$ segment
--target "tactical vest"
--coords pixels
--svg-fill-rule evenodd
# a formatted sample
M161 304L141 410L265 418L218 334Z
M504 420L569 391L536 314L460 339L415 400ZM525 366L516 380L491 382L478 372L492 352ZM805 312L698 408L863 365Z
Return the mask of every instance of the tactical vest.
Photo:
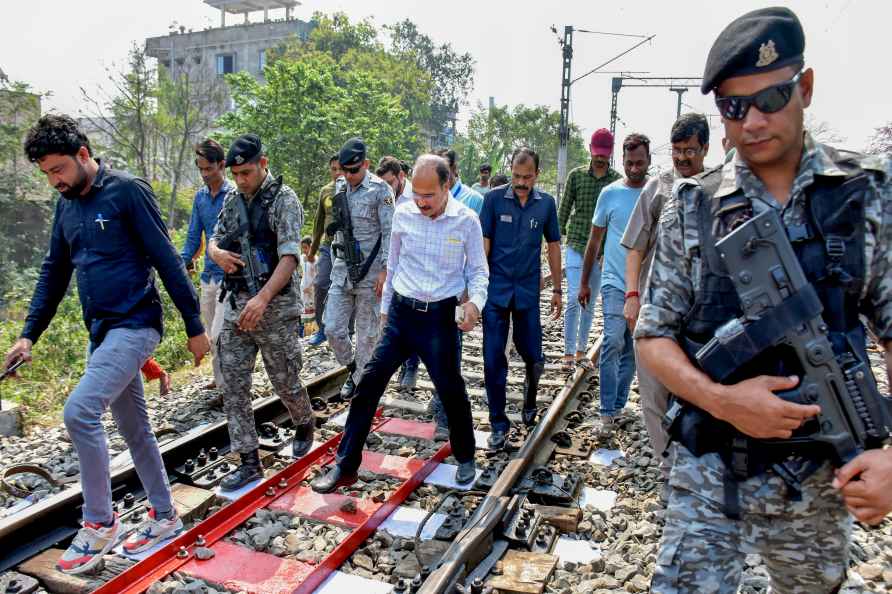
M268 281L279 262L278 251L278 238L276 232L269 226L269 211L281 188L282 182L281 177L266 187L260 195L256 196L247 204L249 237L257 258L263 262L265 271L258 280L261 287ZM247 272L247 267L239 267L235 273L226 273L223 278L228 290L234 292L247 291L245 276ZM240 232L234 238L228 250L242 255L242 248L239 238ZM285 293L290 287L290 282L279 293Z
M847 160L831 152L844 176L816 176L805 194L807 216L801 226L785 227L806 277L816 290L822 304L830 341L837 356L853 356L867 363L865 330L858 317L866 264L864 255L865 229L864 203L867 192L873 191L869 176L853 158ZM679 342L692 361L696 361L694 354L713 337L719 326L743 314L734 285L715 247L715 243L753 215L752 204L741 190L723 197L715 197L721 178L721 168L702 174L699 186L687 191L685 237L699 236L699 243L689 252L700 275L695 275L694 304L683 320ZM813 460L812 471L827 457L827 452L812 446L797 446L797 450L744 436L732 426L685 402L670 430L671 435L697 456L717 451L738 480L761 474L790 456L800 456ZM794 354L782 345L768 349L734 372L724 383L731 384L760 375L802 375Z

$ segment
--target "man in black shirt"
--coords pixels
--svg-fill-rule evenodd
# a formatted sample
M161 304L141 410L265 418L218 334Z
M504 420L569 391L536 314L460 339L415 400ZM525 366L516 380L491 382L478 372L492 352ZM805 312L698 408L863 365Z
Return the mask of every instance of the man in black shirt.
M50 242L21 336L6 355L5 366L31 359L31 348L50 323L75 271L84 320L90 335L90 354L84 376L65 402L64 421L79 457L84 504L83 526L57 564L64 573L77 574L91 570L118 541L123 528L112 508L107 439L100 420L104 411L110 407L152 506L147 518L125 542L125 551L137 553L182 531L183 525L173 506L167 477L147 413L139 370L159 342L162 331L162 308L152 269L158 273L183 318L196 366L211 348L200 318L197 296L163 222L151 187L144 181L123 172L113 171L93 157L88 139L69 116L46 115L27 133L25 152L63 197L57 201Z

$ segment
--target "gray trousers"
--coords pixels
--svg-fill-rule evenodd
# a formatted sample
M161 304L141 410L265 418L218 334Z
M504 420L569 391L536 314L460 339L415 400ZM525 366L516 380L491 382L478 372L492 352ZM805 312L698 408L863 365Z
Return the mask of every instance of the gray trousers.
M212 280L208 282L201 281L200 304L202 322L209 333L212 350L212 366L215 383L218 389L223 389L223 380L219 354L217 350L217 338L222 330L225 304L219 302L218 299L221 288L221 281Z
M109 407L121 434L128 445L133 463L151 504L159 515L168 513L173 506L167 477L156 440L147 414L140 368L151 355L160 340L158 332L151 328L117 328L109 331L100 345L91 351L84 374L77 386L68 397L63 410L64 422L79 457L80 475L84 501L83 519L88 522L109 523L113 517L107 436L101 422L102 415Z
M668 408L669 392L646 368L640 365L636 341L635 351L641 409L651 445L655 455L660 457L660 465L664 478L668 478L670 466L669 458L662 456L668 445L669 437L662 424L662 420Z
M324 319L326 336L338 362L343 366L355 360L356 368L353 379L358 383L366 363L369 361L378 339L380 327L379 308L380 304L371 285L356 288L345 285L331 284L328 295L328 302ZM351 316L355 316L355 349L350 337L349 326Z
M332 259L330 246L326 245L321 245L318 250L316 264L316 276L314 280L314 296L315 320L319 331L324 332L324 315L329 289L331 284Z

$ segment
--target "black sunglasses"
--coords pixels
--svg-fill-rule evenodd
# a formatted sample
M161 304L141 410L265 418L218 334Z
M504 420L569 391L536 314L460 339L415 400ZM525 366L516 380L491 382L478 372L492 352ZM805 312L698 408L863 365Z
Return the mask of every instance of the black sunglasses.
M358 165L354 167L348 167L342 166L342 170L346 173L351 174L355 174L359 172L362 166L363 165Z
M780 111L788 104L803 73L801 70L793 78L788 81L768 87L754 94L746 96L731 96L723 97L716 95L715 102L721 116L728 120L738 121L744 119L750 107L755 106L761 113L774 113Z

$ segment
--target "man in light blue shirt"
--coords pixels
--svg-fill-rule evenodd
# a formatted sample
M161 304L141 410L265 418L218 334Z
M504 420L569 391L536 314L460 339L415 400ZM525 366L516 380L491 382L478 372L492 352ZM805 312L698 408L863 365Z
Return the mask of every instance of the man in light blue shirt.
M212 139L205 139L195 147L195 163L205 184L195 195L187 238L180 255L187 269L194 270L193 257L201 247L203 234L205 245L213 235L214 229L226 195L235 187L224 176L225 152L221 145ZM208 257L206 251L204 265L200 280L200 303L202 320L209 333L212 345L214 382L205 388L222 388L222 376L218 355L216 351L217 337L222 329L223 319L223 305L218 302L218 298L224 273L218 265Z
M461 182L458 171L457 156L456 152L452 149L441 149L434 153L447 160L449 164L451 184L450 191L451 196L474 211L479 217L484 201L483 196L477 191Z
M593 267L600 254L603 239L604 253L601 281L602 311L604 318L603 337L599 362L600 386L600 408L602 435L609 436L615 427L615 417L625 407L631 382L635 372L635 362L632 335L623 315L623 310L626 297L625 284L625 267L626 249L621 244L622 237L634 207L647 180L647 172L651 162L648 137L640 134L631 134L623 141L623 162L625 177L610 184L602 190L598 199L586 248L578 299L584 307L592 296L588 283Z

